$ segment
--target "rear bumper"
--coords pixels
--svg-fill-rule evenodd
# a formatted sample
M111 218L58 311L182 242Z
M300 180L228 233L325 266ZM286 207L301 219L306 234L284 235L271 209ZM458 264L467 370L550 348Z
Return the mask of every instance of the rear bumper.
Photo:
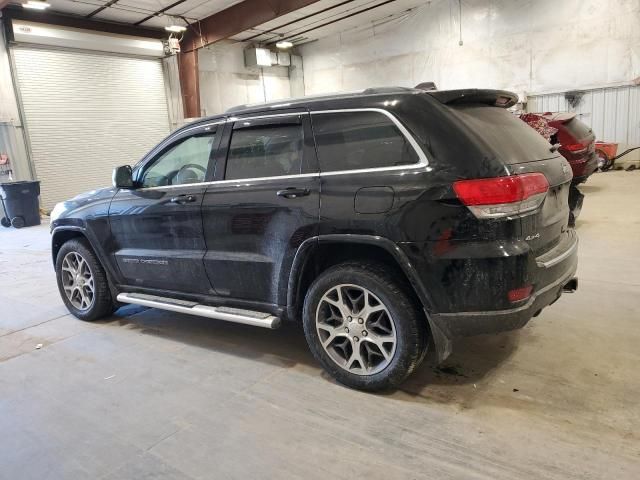
M508 255L501 258L466 258L461 265L456 261L441 262L444 267L441 274L435 277L425 274L438 272L438 262L428 264L429 270L414 257L415 263L424 273L422 280L432 280L427 290L431 293L432 307L428 314L433 336L449 345L452 338L501 332L521 328L545 307L553 303L562 295L563 289L575 276L578 265L578 237L575 230L567 230L557 246L536 257L531 250L510 250ZM530 297L518 303L507 302L507 291L528 284L533 285L534 289ZM487 243L480 251L485 257L489 252L488 247L493 243Z
M571 268L558 279L535 292L524 305L510 309L491 311L446 313L434 314L430 317L447 338L452 338L494 333L518 329L524 327L532 317L545 307L555 302L563 292L563 287L574 278L577 266L575 261Z
M522 328L535 315L559 298L565 286L575 278L578 259L578 238L574 229L565 231L555 246L541 254L536 255L525 242L518 240L511 242L484 242L476 244L467 242L445 248L437 241L432 245L401 244L417 274L414 280L418 285L417 289L426 295L425 307L435 348L432 352L439 363L451 353L452 338L495 333ZM508 301L508 292L531 284L533 288L531 296L517 303Z
M584 158L579 160L570 160L569 162L574 176L572 183L575 185L582 183L587 180L589 176L593 174L598 168L598 158L595 153L591 153L591 154Z

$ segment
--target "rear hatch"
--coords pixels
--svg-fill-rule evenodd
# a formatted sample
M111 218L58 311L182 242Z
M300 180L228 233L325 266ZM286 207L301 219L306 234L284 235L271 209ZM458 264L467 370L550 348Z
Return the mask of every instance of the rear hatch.
M542 172L549 183L549 188L540 208L529 215L523 215L520 220L522 237L528 244L537 257L558 246L563 242L571 243L573 237L568 233L569 206L568 202L569 190L572 177L571 170L567 162L561 155L551 159L532 162L520 163L512 167L512 174L520 174L534 172Z
M595 156L595 135L590 127L577 118L576 114L567 112L562 112L558 113L547 113L541 116L548 120L550 126L558 129L558 132L552 137L551 142L560 144L559 152L568 160L572 167L574 175L577 177L590 174L594 170L593 166L597 166L597 160Z
M572 174L570 166L564 158L553 149L551 144L534 130L505 108L514 104L517 99L511 92L481 90L464 90L466 91L428 92L449 107L451 112L462 124L469 135L474 137L474 142L483 151L483 158L500 162L503 167L504 175L543 174L548 183L548 189L540 205L533 210L517 215L506 215L502 218L495 218L495 221L513 221L519 223L520 238L528 244L537 257L565 242L571 234L566 234L569 215L568 196Z

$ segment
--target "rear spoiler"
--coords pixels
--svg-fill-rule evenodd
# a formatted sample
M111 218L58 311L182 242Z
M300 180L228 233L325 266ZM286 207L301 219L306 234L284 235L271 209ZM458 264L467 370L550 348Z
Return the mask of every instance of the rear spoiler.
M518 102L518 96L512 92L501 90L479 89L462 89L458 90L428 91L427 93L442 103L448 105L471 104L483 104L505 108L509 108Z
M576 114L572 112L546 112L542 114L537 114L543 117L550 122L555 122L566 123L576 117Z

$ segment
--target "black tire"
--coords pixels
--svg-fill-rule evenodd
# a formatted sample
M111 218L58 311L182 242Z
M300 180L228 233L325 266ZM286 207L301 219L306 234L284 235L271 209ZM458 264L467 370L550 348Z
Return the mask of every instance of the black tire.
M79 319L87 321L92 321L97 320L113 313L114 309L114 305L110 291L106 274L98 259L87 241L83 238L74 238L64 243L57 254L55 268L58 288L63 301L70 312ZM82 310L73 305L67 296L63 287L62 270L62 266L65 256L72 252L79 254L87 263L93 278L94 293L91 305L86 309Z
M3 217L0 221L0 223L3 227L8 228L12 227L11 226L11 222L7 217Z
M377 263L361 262L350 262L337 265L323 272L311 285L306 295L303 310L303 323L306 340L313 355L328 373L337 381L351 388L367 391L387 390L397 387L419 366L426 355L428 331L424 315L407 290L410 286L402 279L389 273L389 268ZM324 295L337 285L349 284L363 287L376 296L388 311L395 327L396 340L395 349L388 364L384 369L370 375L363 373L353 373L338 365L330 356L322 345L316 325L316 314L320 302Z
M11 226L12 226L17 229L23 228L25 226L25 222L23 217L18 216L11 219Z

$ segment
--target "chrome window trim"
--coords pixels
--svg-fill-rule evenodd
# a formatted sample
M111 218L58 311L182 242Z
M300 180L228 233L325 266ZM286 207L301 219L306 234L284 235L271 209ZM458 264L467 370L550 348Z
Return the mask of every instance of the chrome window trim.
M180 135L190 130L213 125L217 125L246 120L310 114L312 115L319 114L359 112L367 111L381 113L390 119L411 145L418 156L419 162L413 164L394 166L347 170L266 177L259 177L243 179L223 180L176 185L149 187L136 189L135 191L170 190L184 187L201 186L209 186L235 184L239 187L251 183L294 178L305 178L330 176L350 174L378 172L388 171L428 169L429 163L428 158L415 139L402 123L389 111L379 108L350 108L348 109L336 109L328 110L291 112L278 114L274 113L247 117L241 117L235 116L214 122L193 127L179 132L176 136ZM163 146L175 137L171 137L160 145Z
M315 177L319 177L320 173L307 173L305 174L299 174L278 176L266 177L260 177L241 179L223 180L204 182L186 184L161 186L140 188L133 190L136 191L169 190L185 187L196 186L210 186L232 184L236 184L237 187L248 186L247 184L272 180L278 180L294 178Z
M260 119L267 118L271 118L291 116L300 115L307 115L310 113L307 111L300 111L298 112L292 112L276 114L277 113L259 115L247 117L237 117L239 116L228 117L224 123L230 123L240 121Z

